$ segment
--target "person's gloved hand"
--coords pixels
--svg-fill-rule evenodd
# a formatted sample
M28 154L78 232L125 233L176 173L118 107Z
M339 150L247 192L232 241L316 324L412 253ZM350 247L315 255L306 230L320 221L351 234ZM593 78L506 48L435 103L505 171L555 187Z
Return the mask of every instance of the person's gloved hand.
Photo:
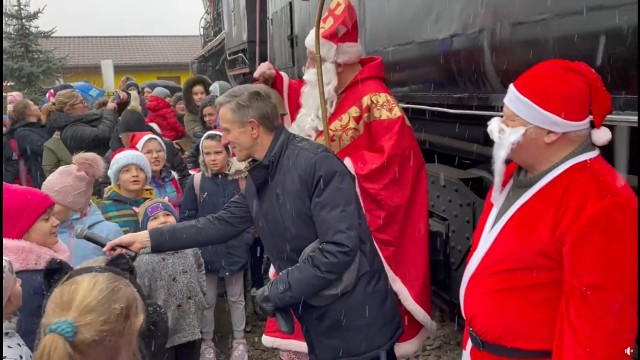
M257 291L255 298L255 303L261 313L265 316L270 317L274 317L276 308L269 298L268 294L269 295L272 284L273 281L269 281L266 285L259 289Z

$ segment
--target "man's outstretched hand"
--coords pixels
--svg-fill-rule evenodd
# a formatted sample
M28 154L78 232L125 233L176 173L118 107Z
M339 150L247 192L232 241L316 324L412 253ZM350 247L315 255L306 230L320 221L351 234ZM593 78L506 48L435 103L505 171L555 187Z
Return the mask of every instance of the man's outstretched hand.
M123 247L128 249L137 253L141 250L150 246L150 239L148 231L144 231L140 232L127 234L109 242L104 248L103 250L107 255L112 256L120 253L124 253L124 251L120 249L113 249L116 247Z

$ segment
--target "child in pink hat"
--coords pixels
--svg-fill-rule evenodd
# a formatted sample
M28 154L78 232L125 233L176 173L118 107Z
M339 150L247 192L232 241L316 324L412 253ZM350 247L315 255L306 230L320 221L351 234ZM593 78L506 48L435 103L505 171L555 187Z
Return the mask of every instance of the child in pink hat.
M45 296L43 274L46 263L55 257L69 262L69 252L66 246L58 240L57 233L59 222L53 215L53 208L55 204L51 197L38 189L3 183L3 255L12 261L17 277L21 280L23 291L30 296L25 298L21 311L21 326L19 334L29 349L33 351L38 327L41 319Z
M56 202L52 212L60 223L57 233L59 240L69 247L73 266L79 265L87 260L104 255L101 248L82 239L76 239L73 232L74 227L79 225L110 240L122 236L123 232L117 224L106 221L99 209L90 201L95 181L103 177L106 171L106 165L102 157L94 153L78 153L72 157L72 164L60 167L45 180L42 186L42 191L50 196Z

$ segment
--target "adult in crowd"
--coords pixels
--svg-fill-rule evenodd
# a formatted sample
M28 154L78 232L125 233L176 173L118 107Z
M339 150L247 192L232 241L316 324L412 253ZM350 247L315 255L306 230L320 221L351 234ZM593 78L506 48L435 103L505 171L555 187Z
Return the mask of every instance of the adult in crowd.
M186 113L186 108L184 102L184 96L182 92L177 92L179 93L174 94L171 100L171 106L173 109L180 124L184 127L184 117Z
M112 98L103 110L89 110L87 103L77 91L68 89L59 92L55 97L54 102L45 105L43 109L43 115L55 130L59 131L61 141L71 154L83 151L94 152L102 156L106 154L109 149L109 142L116 125L118 117L117 104Z
M261 64L254 74L255 80L270 85L280 93L288 113L284 118L284 124L293 133L324 144L324 132L328 130L330 143L325 145L347 164L356 177L361 200L376 247L382 255L391 284L402 306L404 332L395 348L397 356L410 356L420 350L427 336L434 333L436 323L430 318L431 310L428 229L428 201L426 171L421 150L406 116L385 84L384 67L381 57L363 57L363 50L358 40L358 27L356 10L350 0L333 0L321 23L331 25L321 31L321 53L324 84L319 84L315 67L315 28L306 36L307 60L304 80L291 80L268 63ZM262 343L287 350L305 349L300 336L291 337L277 331L276 322L269 320ZM328 114L328 129L324 128L321 118L321 105L318 86L323 86Z
M196 169L200 168L200 145L203 135L207 132L216 128L216 125L218 117L218 112L215 103L217 96L209 95L200 103L199 110L199 115L200 127L193 132L192 137L193 142L189 154L187 155L186 162L189 169Z
M201 123L198 114L199 107L204 98L210 94L209 89L212 83L209 79L203 76L196 75L186 80L183 86L184 101L186 109L186 113L184 117L185 129L187 133L192 139L196 137L199 132L200 136L205 132L201 127Z
M3 118L3 182L10 183L19 183L20 177L20 164L17 151L15 152L11 143L12 141L8 134L9 121L7 114L2 116L7 118L5 122ZM26 177L26 167L23 172Z
M628 359L623 349L634 348L638 325L638 199L626 182L602 157L596 146L604 146L611 138L611 132L602 124L611 111L611 98L598 74L585 63L555 59L541 62L525 72L510 85L504 100L504 116L489 121L488 132L495 143L493 148L494 186L489 193L474 236L460 291L461 308L466 321L463 359L535 358L546 359ZM590 111L594 119L591 131Z
M111 254L115 245L124 246L136 251L149 247L152 252L162 252L224 243L240 235L254 224L261 235L266 252L280 275L257 292L256 303L266 314L273 316L276 310L285 317L293 313L301 323L311 357L318 359L395 359L394 345L402 332L402 318L381 258L374 245L357 193L353 176L340 160L325 147L290 133L281 125L279 111L272 99L273 90L263 85L243 85L230 90L217 100L221 126L238 161L254 160L249 170L244 192L233 198L219 213L192 221L127 235L111 242L104 249Z
M34 103L29 100L24 99L17 102L13 107L13 115L14 119L9 127L8 136L15 140L20 158L24 161L28 173L33 187L40 188L45 178L45 175L42 166L42 162L44 143L49 139L50 135L42 121L40 109Z
M148 111L146 107L147 102L145 98L143 97L141 89L138 83L134 80L129 80L131 81L126 82L124 86L126 91L130 94L131 94L135 93L138 97L138 103L140 107L140 110L145 118L148 116Z

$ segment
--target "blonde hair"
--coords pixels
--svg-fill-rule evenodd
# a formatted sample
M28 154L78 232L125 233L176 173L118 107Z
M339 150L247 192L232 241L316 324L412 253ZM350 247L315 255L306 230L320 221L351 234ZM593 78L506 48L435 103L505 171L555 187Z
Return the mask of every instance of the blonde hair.
M140 104L140 100L139 96L137 92L129 92L130 100L127 109L130 110L142 113L142 108Z
M138 340L146 309L142 299L135 287L123 276L109 272L89 272L61 282L54 290L47 302L44 314L40 325L38 346L34 355L34 360L66 360L86 358L88 354L96 354L96 348L106 347L131 352L130 358L139 359ZM76 329L71 341L58 333L48 331L52 325L65 320L70 321ZM110 358L118 358L113 353ZM95 263L104 262L103 258ZM90 262L82 265L89 266Z
M26 99L24 99L17 102L13 105L13 117L12 121L22 120L26 120L27 112L31 107L33 104L30 100ZM41 119L38 119L37 123L38 122L42 123Z
M73 89L67 89L58 92L55 96L54 100L49 103L44 105L42 109L42 118L48 121L51 112L56 111L64 113L66 108L72 103L78 99L81 95Z

